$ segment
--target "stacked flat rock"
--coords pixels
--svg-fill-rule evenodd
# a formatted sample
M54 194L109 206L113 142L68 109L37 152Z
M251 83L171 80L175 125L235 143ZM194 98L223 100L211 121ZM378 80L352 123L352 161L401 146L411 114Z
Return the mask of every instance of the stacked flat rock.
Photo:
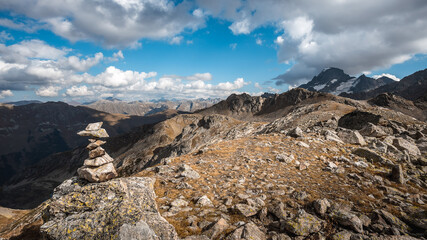
M84 166L83 166L77 170L79 177L87 180L90 182L103 182L111 179L117 177L117 173L113 164L114 159L105 152L105 150L100 146L106 143L98 138L105 138L109 136L105 129L101 128L103 122L89 123L85 130L76 133L81 136L88 136L92 137L88 146L86 147L89 151L89 158L84 161Z

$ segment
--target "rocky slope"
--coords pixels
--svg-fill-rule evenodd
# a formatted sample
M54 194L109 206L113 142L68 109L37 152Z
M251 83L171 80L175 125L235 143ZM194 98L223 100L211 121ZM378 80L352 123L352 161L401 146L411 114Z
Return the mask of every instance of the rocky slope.
M83 105L99 111L111 113L142 116L146 116L150 115L167 110L174 110L182 112L193 112L210 106L218 102L220 99L207 99L185 100L181 100L169 101L165 100L149 102L137 101L131 102L127 102L116 99L104 99L106 100L101 100L91 103Z
M248 95L234 95L212 107L194 114L180 115L155 125L109 141L116 142L108 151L114 158L120 177L102 184L88 183L74 179L68 180L55 190L53 197L20 219L0 230L1 237L22 239L43 235L46 239L85 238L105 239L108 232L117 240L131 236L139 240L148 235L150 239L174 239L178 237L188 239L422 239L426 237L427 165L427 124L405 114L371 104L326 94L295 89L283 94L265 97L252 97ZM151 220L164 222L164 233L149 224Z

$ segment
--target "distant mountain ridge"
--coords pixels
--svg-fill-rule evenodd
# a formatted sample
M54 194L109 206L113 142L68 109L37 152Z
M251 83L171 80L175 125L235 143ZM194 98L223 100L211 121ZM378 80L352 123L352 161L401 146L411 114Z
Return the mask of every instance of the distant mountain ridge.
M391 93L398 96L402 97L406 99L414 101L424 97L427 91L427 69L423 69L425 70L418 71L410 75L405 77L397 82L395 81L366 92L343 93L342 96L351 98L356 99L366 99L373 98L380 94L385 93Z
M143 116L148 116L160 112L167 110L174 110L184 112L193 112L197 110L209 107L221 100L219 98L209 99L181 100L166 100L162 99L145 102L141 101L126 102L119 99L113 98L108 98L98 101L89 103L84 105L84 106L100 111L117 114L121 114Z
M331 93L335 95L339 95L343 93L356 93L369 91L388 84L395 82L394 80L385 76L377 79L372 78L365 75L364 74L356 78L349 75L345 73L342 69L330 67L325 69L311 80L307 83L299 86L300 88L304 88L311 91L315 91Z

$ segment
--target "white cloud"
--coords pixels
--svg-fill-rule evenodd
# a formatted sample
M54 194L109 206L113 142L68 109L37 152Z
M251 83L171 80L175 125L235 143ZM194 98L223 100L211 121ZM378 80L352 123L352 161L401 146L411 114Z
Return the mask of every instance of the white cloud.
M81 82L84 75L77 74L77 72L83 72L98 64L103 58L103 54L99 52L92 57L81 58L76 56L66 56L73 50L63 48L61 49L51 46L40 40L27 40L10 45L0 44L0 89L23 90L30 89L35 86L42 87L66 85L70 82ZM46 90L42 88L39 92L43 94L42 90Z
M262 90L263 88L264 87L260 86L261 85L257 82L255 83L254 84L255 88Z
M121 50L120 50L112 55L114 56L113 57L118 59L121 58L119 59L124 59L124 56Z
M185 79L192 81L197 81L199 80L204 81L208 81L212 80L212 76L211 74L207 72L208 73L196 73L193 75L185 77Z
M256 39L256 44L261 46L263 44L263 40L259 38Z
M10 90L1 90L0 93L0 99L7 97L13 96L13 92Z
M58 0L53 2L40 0L29 1L3 0L1 5L0 10L10 10L12 13L24 15L31 19L37 20L40 25L51 30L56 34L73 42L83 40L87 40L97 42L109 47L120 46L134 46L141 38L160 39L167 39L180 34L185 30L193 31L204 25L204 13L202 9L197 9L192 12L191 11L195 5L185 1L176 4L172 1L164 0L155 1L151 0L128 1L122 0L112 0L98 1L94 0L82 1L74 1ZM18 23L13 22L1 23L0 21L0 25L6 26L12 28L24 28ZM28 28L26 23L24 26Z
M284 39L282 36L278 36L274 41L276 44L281 45L283 44L285 40Z
M1 20L0 18L0 26L1 26L16 30L21 30L30 33L32 33L42 28L42 24L39 24L35 22L30 20L24 23L20 22L21 23L15 23L15 22L11 20L6 18L2 18Z
M154 72L147 73L143 72L140 73L135 71L123 71L113 66L109 66L105 71L95 76L86 76L85 82L92 84L99 85L110 88L126 87L134 85L139 83L143 84L146 78L150 78L155 76L158 74Z
M0 43L3 42L11 40L14 40L14 37L9 34L9 33L5 31L1 31L0 34Z
M54 97L58 96L58 91L61 90L61 87L55 86L49 86L47 87L42 87L35 91L36 95L44 97Z
M75 86L70 87L72 88L67 89L65 94L68 96L73 97L79 97L90 96L94 95L94 92L89 90L87 86L84 85L79 87Z
M93 58L82 59L82 60L75 56L71 56L67 58L67 62L70 67L75 70L81 72L87 71L87 70L96 65L104 58L103 54L101 52L97 52Z
M387 77L395 81L400 81L400 78L399 78L394 75L386 73L381 73L383 74L371 76L375 79L377 79L383 77Z
M246 18L239 21L233 22L231 26L229 28L235 35L242 34L248 34L250 33L252 29L250 28L251 24L250 25L249 19Z
M176 36L172 38L169 42L171 44L179 45L183 39L183 37L181 36Z
M292 85L304 83L320 72L324 67L335 66L343 69L350 74L355 75L365 72L389 68L391 66L413 58L415 54L427 54L427 20L425 16L427 12L427 4L423 1L378 0L343 1L331 0L320 1L302 0L298 1L284 0L243 0L218 0L213 2L206 0L197 0L199 7L210 13L215 17L223 18L231 22L230 29L234 34L248 34L257 28L270 25L276 27L278 33L275 42L278 46L278 57L280 62L287 63L292 63L290 70L276 78L278 84L288 83Z

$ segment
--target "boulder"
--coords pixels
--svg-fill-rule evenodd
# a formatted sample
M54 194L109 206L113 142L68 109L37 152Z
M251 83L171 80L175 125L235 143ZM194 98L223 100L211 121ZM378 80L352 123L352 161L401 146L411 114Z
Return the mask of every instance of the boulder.
M346 143L364 146L365 145L367 144L365 140L361 134L356 130L342 129L342 128L338 130L337 134L340 139Z
M203 234L204 235L208 236L211 239L216 239L220 237L227 229L229 226L229 225L225 219L221 218L220 219L209 227L208 230L204 231Z
M400 138L395 138L393 141L393 145L397 148L402 151L406 150L409 154L417 156L421 155L421 153L417 146L414 144L404 139L399 137Z
M182 164L178 170L180 174L177 176L182 177L193 179L196 179L200 178L200 175L188 165L184 164Z
M249 222L233 231L232 233L228 235L226 239L229 240L243 240L241 239L248 240L266 240L267 238L265 234L253 223Z
M364 158L368 160L369 161L373 162L377 162L381 163L385 162L385 159L375 152L369 149L365 148L356 148L352 153L356 155Z
M403 184L405 183L405 180L402 167L400 164L396 164L392 169L391 175L390 176L391 180L392 180L398 183Z
M253 207L246 204L236 204L235 207L234 207L237 212L246 217L248 217L253 216L257 214L257 209L256 209Z
M303 137L303 130L302 132L301 128L297 127L292 129L287 133L287 135L295 138L302 137Z
M382 116L366 112L364 112L359 110L355 110L355 111L349 113L341 117L338 121L338 126L344 128L358 130L362 129L365 126L369 123L376 124L380 123L381 117Z
M380 138L389 135L381 127L368 122L360 131L359 129L359 133L364 136Z
M350 212L343 209L338 209L333 211L329 214L332 219L342 226L350 228L356 232L361 233L363 232L363 222L354 214Z
M54 194L56 197L49 205L44 215L45 223L41 226L40 231L45 239L172 239L178 239L175 229L159 214L155 200L156 197L153 188L154 180L150 178L134 177L122 178L96 184L88 184L84 185L80 180L73 183L63 183L68 186L56 188Z
M89 181L90 182L100 182L107 181L114 178L118 176L113 164L112 163L108 163L106 164L98 167L94 167L84 166L80 168L77 170L79 177L83 178Z
M329 207L331 206L328 200L326 198L324 199L320 199L316 200L313 202L313 206L317 214L321 215L322 216L326 213Z
M210 199L205 195L201 197L197 200L196 204L197 206L208 207L212 207L214 206Z
M313 215L307 213L303 210L299 210L297 214L292 220L288 220L284 222L284 226L287 231L295 235L300 236L307 236L312 233L318 232L322 229L324 222L324 221L320 219Z

